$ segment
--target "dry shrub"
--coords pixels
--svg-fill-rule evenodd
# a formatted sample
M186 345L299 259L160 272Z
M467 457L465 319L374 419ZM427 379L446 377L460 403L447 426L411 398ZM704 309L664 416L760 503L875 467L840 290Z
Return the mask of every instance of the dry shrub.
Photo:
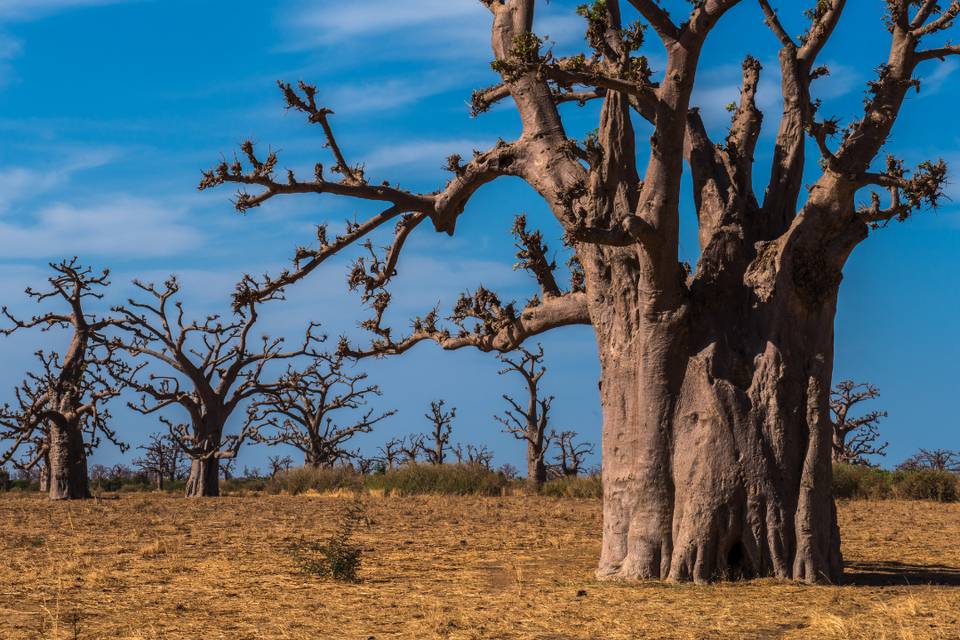
M285 493L291 495L296 495L310 491L323 493L347 490L355 491L363 488L363 477L356 472L352 467L346 465L328 468L307 466L295 468L279 473L267 480L265 490L271 494Z
M380 491L392 495L407 495L430 494L501 496L510 482L505 475L478 464L445 464L441 465L423 464L409 464L399 468L366 478L366 487L370 490Z
M892 471L861 465L838 464L833 467L833 483L834 493L838 498L855 499L884 499L895 498L917 500L933 500L943 502L952 502L960 499L960 478L954 473L930 469Z
M546 482L540 491L544 495L563 498L602 498L602 483L599 475L590 475L588 476L564 476Z
M361 564L362 548L351 541L354 532L365 517L365 510L360 492L357 492L355 498L344 510L337 530L328 541L321 543L302 540L292 546L291 551L302 572L343 582L359 582L358 573Z
M894 482L894 491L897 497L908 499L920 499L933 500L941 502L953 502L958 500L958 478L956 474L941 470L910 470L908 471L898 471L893 474Z
M874 467L862 465L836 464L833 468L833 485L834 495L839 498L852 499L885 499L893 496L893 474L889 471Z

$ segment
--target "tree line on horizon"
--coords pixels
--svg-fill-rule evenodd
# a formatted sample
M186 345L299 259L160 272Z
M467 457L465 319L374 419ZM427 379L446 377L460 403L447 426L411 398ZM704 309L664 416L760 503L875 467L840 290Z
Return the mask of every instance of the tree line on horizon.
M186 478L186 496L218 496L219 480L234 477L234 462L242 444L287 445L302 453L304 466L328 468L348 464L364 475L416 462L439 465L455 461L492 468L493 454L487 447L450 442L456 407L446 409L444 400L433 401L424 417L431 425L430 431L387 440L371 457L347 446L355 436L371 432L376 424L396 414L395 410L380 412L366 407L368 398L383 394L364 372L351 372L346 354L320 350L327 337L317 333L318 324L310 323L298 348L284 349L284 339L252 338L260 302L250 301L229 320L213 315L189 322L178 295L180 283L172 277L161 287L134 281L146 299L113 306L107 316L92 315L84 306L87 298L101 299L109 283L109 271L96 272L73 259L53 264L48 290L26 289L27 296L40 304L52 299L66 307L22 320L4 307L1 312L11 326L0 329L5 336L22 329L69 329L69 345L63 357L56 351L37 350L38 372L29 372L14 392L16 404L0 406L0 440L10 443L0 458L0 467L10 461L23 478L35 479L50 498L89 498L89 479L134 475L124 464L87 470L87 458L104 439L127 451L128 446L113 427L107 404L127 390L140 395L126 406L144 415L155 415L167 432L151 433L132 466L159 488ZM501 396L508 407L493 419L525 446L527 487L537 492L549 477L579 475L594 446L578 440L575 431L553 429L550 413L554 396L544 396L539 385L546 371L544 350L540 344L534 351L522 347L496 357L504 365L497 374L521 377L526 397ZM853 407L879 397L876 386L846 380L835 385L831 397L834 463L869 464L871 456L885 456L888 442L880 442L879 421L888 414L875 410L854 416ZM922 449L899 467L960 471L960 452ZM238 435L226 434L226 422L246 401L246 415ZM270 362L306 360L304 367L289 365L284 373L271 377L264 372ZM269 457L271 477L290 468L294 459L281 455ZM189 416L189 422L177 422L158 412L177 406ZM357 414L345 423L333 417L347 411ZM244 469L246 475L258 476L259 469ZM556 450L553 462L547 462L550 449Z
M242 444L287 445L302 453L304 466L327 467L350 464L363 474L411 463L444 464L453 461L492 468L493 454L487 447L450 441L456 409L439 400L430 403L428 432L387 440L372 457L348 446L355 436L371 432L378 423L396 414L395 410L379 412L367 407L368 398L383 395L379 386L369 383L367 373L352 371L346 353L321 350L327 337L318 333L318 323L308 323L301 343L288 349L283 339L253 334L262 301L250 301L229 318L213 315L191 321L179 297L180 283L172 276L162 286L134 281L143 298L112 306L108 314L92 314L87 301L102 299L110 283L107 269L97 273L74 258L49 265L53 271L47 290L26 289L27 296L39 304L62 306L22 320L3 306L2 313L9 326L0 328L0 336L35 327L42 331L67 330L69 343L64 354L48 349L35 352L40 368L29 372L14 390L14 403L0 404L0 442L8 443L0 458L0 475L11 477L2 467L9 462L22 477L36 479L41 489L55 499L90 498L89 480L132 473L122 465L88 471L87 458L104 440L117 445L123 454L130 448L113 424L108 405L127 391L137 396L125 405L144 416L155 416L166 431L151 434L132 465L160 488L185 477L187 496L218 496L220 479L233 476L233 464ZM535 352L523 348L497 357L506 366L497 373L522 375L527 396L523 404L505 393L506 411L494 419L526 446L529 488L537 491L549 476L578 475L594 447L578 440L576 431L552 429L549 412L553 397L543 397L538 383L546 371L542 345ZM271 476L294 464L290 456L271 456ZM246 412L238 435L226 433L227 420L239 412ZM178 408L187 421L175 421L164 410ZM271 363L289 363L279 376L268 370ZM549 450L556 449L555 461L548 462Z

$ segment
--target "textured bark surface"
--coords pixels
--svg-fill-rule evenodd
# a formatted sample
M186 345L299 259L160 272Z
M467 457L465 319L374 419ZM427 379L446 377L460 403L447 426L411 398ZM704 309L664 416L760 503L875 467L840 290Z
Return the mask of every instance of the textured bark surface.
M845 0L820 0L805 15L810 25L797 41L788 34L768 0L758 0L765 20L756 34L778 40L783 109L765 194L754 194L754 152L764 119L755 101L762 65L749 55L743 63L741 95L723 143L712 142L691 98L703 47L712 29L740 0L692 1L689 15L676 22L656 0L628 0L662 43L667 61L656 80L641 51L645 25L623 23L619 0L598 0L577 10L586 19L589 54L557 59L532 30L537 0L483 0L492 14L493 67L503 82L473 94L473 109L478 115L500 100L512 100L522 124L522 135L462 162L458 155L448 159L453 177L441 191L424 195L366 181L361 168L348 165L329 125L330 111L316 104L316 87L281 85L287 105L322 126L342 180L327 180L320 167L311 180L273 178L276 154L259 160L251 142L242 146L249 165L223 163L203 175L201 189L229 183L262 188L258 194L241 193L236 203L241 212L288 193L327 194L383 203L386 209L329 241L322 228L317 249L299 248L292 268L275 278L246 278L237 291L236 304L269 296L307 276L327 259L386 224L397 223L387 255L358 261L349 279L374 312L363 325L374 335L367 348L343 342L341 352L357 358L401 353L428 339L449 350L468 346L507 353L542 332L572 324L593 325L602 369L604 522L599 576L703 581L768 575L817 583L837 580L842 565L831 485L830 393L833 361L833 325L842 270L852 250L872 230L906 218L923 205L936 206L947 174L943 161L922 163L912 175L892 156L880 172L875 166L921 63L960 53L960 46L921 48L922 39L949 29L960 12L960 2L888 0L889 55L868 87L862 118L848 123L835 150L829 138L841 132L837 120L819 120L810 85L828 72L816 61L844 12ZM383 325L391 294L384 288L398 270L398 257L409 234L428 218L437 232L452 234L468 200L479 188L501 176L519 177L548 204L575 255L570 290L559 288L545 246L520 215L516 224L518 266L534 274L541 290L520 309L482 287L457 301L446 327L435 310L415 319L405 337ZM681 189L685 168L689 171L699 230L700 256L694 272L678 260ZM558 104L602 100L599 128L580 144L567 135ZM820 174L803 190L808 139L817 146ZM649 124L649 153L641 171L634 115ZM867 207L856 207L857 192L866 187L888 191L891 205L883 209L875 190Z
M88 483L87 464L82 431L79 424L66 424L60 425L55 423L50 427L49 480L49 497L56 500L63 499L85 499L91 497Z
M219 477L220 471L219 458L215 457L191 460L191 466L185 490L187 497L216 497L220 495L219 486Z

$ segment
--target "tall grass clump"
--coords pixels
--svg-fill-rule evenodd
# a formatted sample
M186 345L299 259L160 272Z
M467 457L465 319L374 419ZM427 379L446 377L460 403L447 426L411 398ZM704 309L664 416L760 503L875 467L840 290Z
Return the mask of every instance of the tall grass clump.
M833 483L834 495L839 498L850 499L885 499L894 497L893 492L893 475L890 471L864 465L836 464L833 468Z
M901 470L893 473L894 491L897 497L906 499L933 500L941 502L956 502L960 496L960 479L956 474L942 470L922 469L920 470Z
M541 495L564 498L602 498L602 483L599 475L589 475L587 476L564 476L550 480L541 487Z
M265 492L272 494L286 493L292 495L296 495L309 491L314 491L322 493L346 490L357 491L363 488L363 477L348 465L344 465L330 468L305 466L278 473L266 481Z
M481 464L409 464L396 469L388 470L382 474L367 476L366 487L370 490L378 490L391 495L405 495L428 494L501 496L510 482L503 473L493 471Z
M956 474L946 471L926 469L893 471L861 465L836 464L833 468L833 488L836 497L847 499L886 499L895 498L913 500L933 500L943 502L952 502L960 499L960 477Z

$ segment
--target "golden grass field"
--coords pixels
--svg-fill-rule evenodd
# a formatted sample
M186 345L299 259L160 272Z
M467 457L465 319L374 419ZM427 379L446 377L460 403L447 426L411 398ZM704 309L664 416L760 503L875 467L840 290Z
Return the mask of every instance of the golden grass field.
M121 499L53 504L36 495L0 495L0 638L222 639L514 638L518 639L763 638L960 638L960 505L902 501L845 503L839 506L848 574L844 586L811 587L768 580L708 586L597 582L592 575L599 548L600 501L523 497L365 497L368 520L355 536L364 549L360 584L341 584L299 572L288 548L299 539L324 540L335 528L348 496L269 496L190 500L168 495L122 494Z

